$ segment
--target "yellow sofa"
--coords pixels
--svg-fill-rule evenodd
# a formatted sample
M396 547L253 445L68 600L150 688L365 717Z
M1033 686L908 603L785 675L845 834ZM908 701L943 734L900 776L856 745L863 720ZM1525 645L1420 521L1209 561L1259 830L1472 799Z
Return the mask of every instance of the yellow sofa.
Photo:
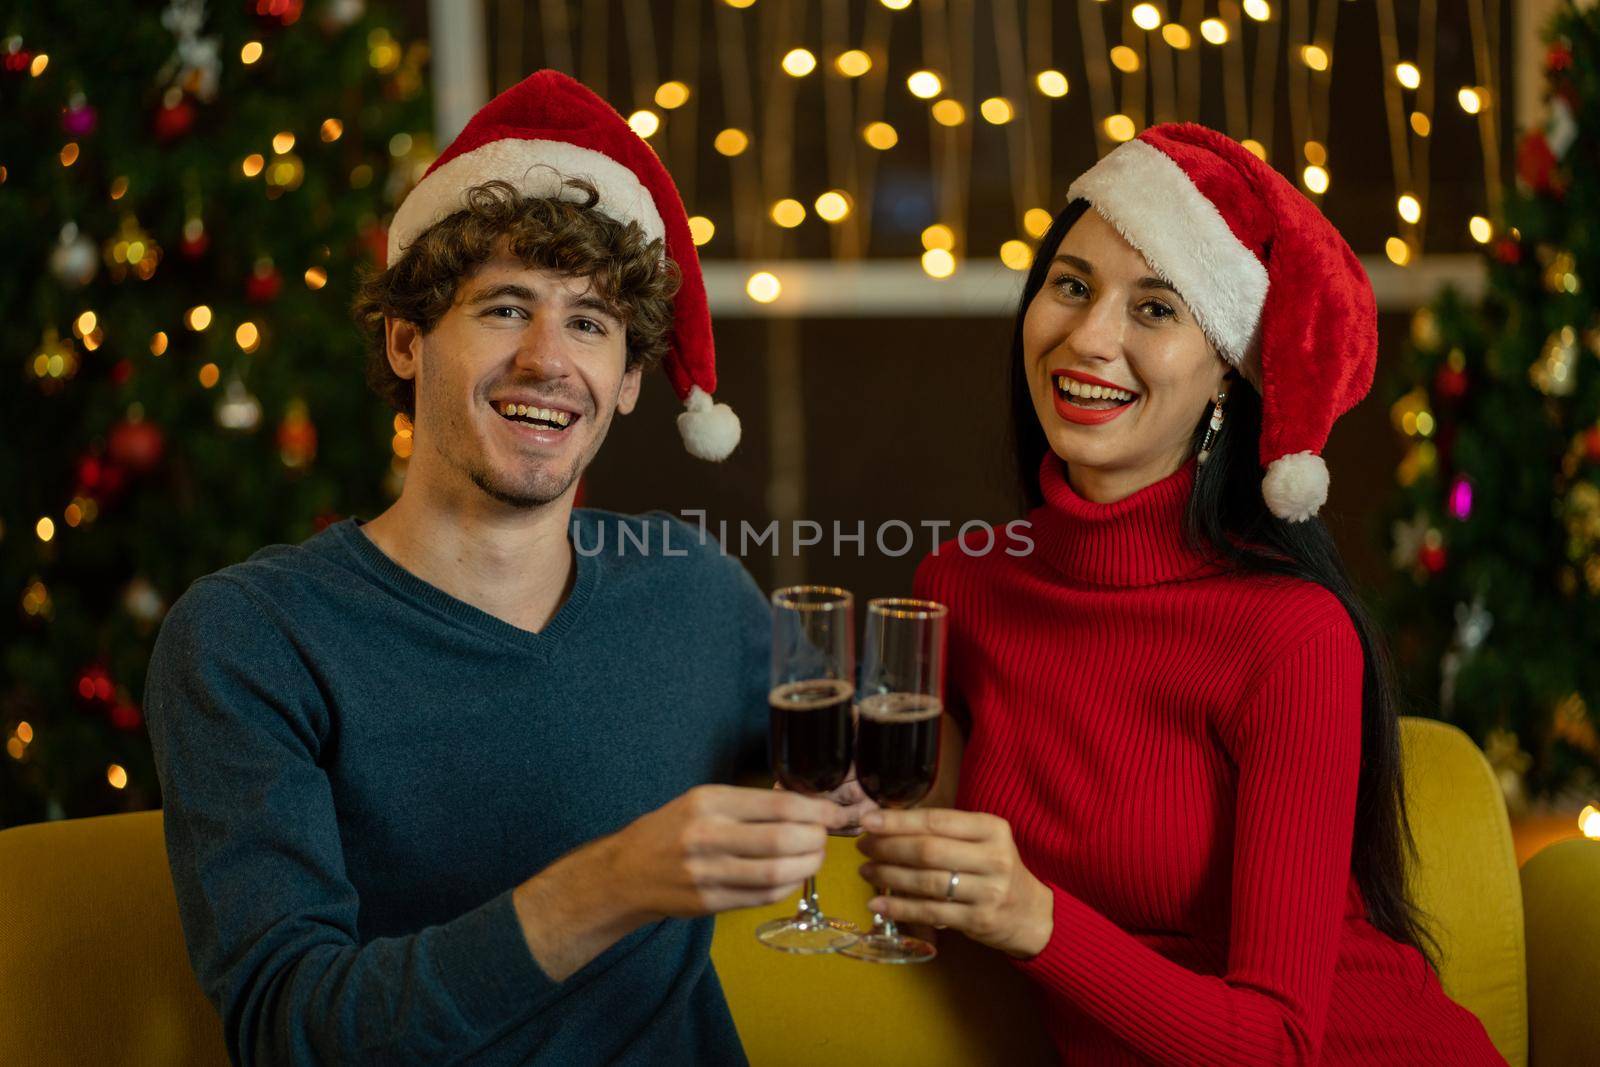
M227 1064L219 1023L189 969L166 865L159 811L18 827L0 832L0 1063L50 1067L108 1062L141 1067ZM1517 874L1506 816L1493 775L1474 745L1458 730L1436 722L1408 719L1404 724L1410 802L1420 853L1417 892L1444 942L1444 986L1479 1016L1511 1064L1559 1067L1600 1062L1600 1011L1593 1005L1600 986L1600 843L1568 840L1537 855ZM880 967L841 959L786 957L756 944L752 930L773 911L727 915L718 921L712 952L751 1061L760 1065L851 1063L901 1064L1046 1063L1051 1058L1039 1024L1035 994L1006 963L955 936L945 936L938 962L915 968ZM870 892L854 873L858 858L851 841L833 840L821 884L824 903L835 913L863 919Z

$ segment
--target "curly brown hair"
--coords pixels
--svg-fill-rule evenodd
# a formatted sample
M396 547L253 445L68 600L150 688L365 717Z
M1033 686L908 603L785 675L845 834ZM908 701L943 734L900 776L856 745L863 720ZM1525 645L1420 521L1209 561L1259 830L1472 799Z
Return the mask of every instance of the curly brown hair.
M649 239L637 222L620 222L594 210L600 195L589 181L566 179L562 190L576 192L582 200L523 196L507 181L494 180L472 187L465 194L466 207L437 222L418 236L396 263L386 269L367 273L361 280L351 310L367 341L366 376L369 386L396 411L415 417L415 384L396 375L387 359L386 317L413 323L426 336L453 305L459 286L503 247L527 266L563 272L591 280L592 290L626 326L627 368L650 369L662 359L670 346L674 298L681 282L678 267L664 255L661 239Z

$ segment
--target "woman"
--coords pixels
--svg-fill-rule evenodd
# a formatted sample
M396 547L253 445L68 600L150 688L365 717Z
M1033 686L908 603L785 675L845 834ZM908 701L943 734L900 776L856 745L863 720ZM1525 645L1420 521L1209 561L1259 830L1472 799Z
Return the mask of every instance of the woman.
M1064 1059L1077 1063L1502 1063L1479 1021L1441 992L1404 879L1405 842L1396 711L1379 634L1355 599L1327 530L1313 518L1327 492L1320 452L1332 422L1369 389L1376 355L1376 310L1369 283L1342 237L1279 175L1227 137L1197 125L1159 126L1115 150L1074 184L1029 273L1016 328L1011 369L1016 450L1036 549L1024 558L947 546L919 568L917 593L951 605L948 700L967 737L946 729L961 770L953 807L877 812L865 817L863 876L895 893L872 904L895 919L947 927L1012 955L1046 993L1050 1029Z

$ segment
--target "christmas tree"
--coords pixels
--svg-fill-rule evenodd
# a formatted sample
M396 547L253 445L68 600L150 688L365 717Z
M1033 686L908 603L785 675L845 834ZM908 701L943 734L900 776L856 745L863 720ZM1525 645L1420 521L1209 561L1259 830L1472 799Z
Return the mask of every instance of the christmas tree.
M1389 603L1404 674L1423 690L1419 708L1462 725L1483 743L1514 808L1532 795L1586 803L1600 791L1600 744L1594 721L1600 710L1600 326L1596 300L1600 277L1600 8L1563 6L1547 29L1545 125L1520 136L1517 154L1518 185L1500 220L1474 219L1474 234L1488 248L1488 290L1480 306L1449 293L1417 314L1393 395L1392 417L1407 449L1396 476L1401 489L1391 517L1393 560L1401 575Z
M0 587L9 601L0 633L0 824L148 807L159 802L140 706L145 665L165 607L197 577L240 560L265 543L299 541L343 513L374 513L395 490L410 436L362 387L362 342L348 311L358 271L383 259L384 220L430 159L424 44L401 41L393 25L359 0L172 0L163 8L134 0L54 0L14 6L0 18L0 227L9 244L0 276L0 350L8 367L0 397L9 457L0 470Z

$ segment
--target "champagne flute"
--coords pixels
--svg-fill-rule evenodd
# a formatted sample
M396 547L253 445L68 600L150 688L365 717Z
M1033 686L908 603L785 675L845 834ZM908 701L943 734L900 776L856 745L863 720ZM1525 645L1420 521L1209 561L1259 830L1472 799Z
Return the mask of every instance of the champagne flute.
M851 767L853 742L854 604L852 593L838 587L793 585L772 594L772 652L769 703L769 747L773 774L785 789L808 794L826 793L845 783ZM755 933L761 942L774 949L801 954L834 953L858 940L855 925L825 916L818 903L815 877L807 879L795 916L762 924Z
M864 791L883 808L906 808L918 803L932 788L938 768L942 713L942 681L947 607L934 601L881 597L868 603L861 682L858 694L857 778ZM851 958L878 963L902 964L927 962L937 955L933 944L902 934L890 918L875 915L873 931L842 952Z

